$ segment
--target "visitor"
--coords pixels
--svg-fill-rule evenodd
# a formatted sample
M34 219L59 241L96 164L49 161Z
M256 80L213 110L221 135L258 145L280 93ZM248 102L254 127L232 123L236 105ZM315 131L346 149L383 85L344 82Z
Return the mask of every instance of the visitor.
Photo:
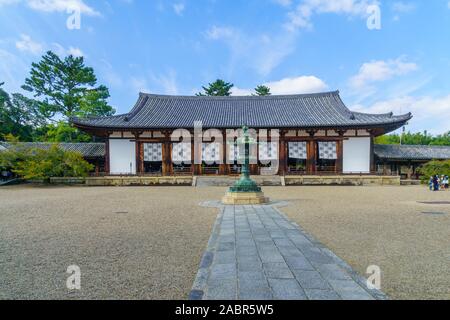
M433 191L439 191L439 179L438 175L435 175L433 178Z
M429 180L429 190L432 191L433 191L434 187L434 178L432 175Z
M449 188L449 176L445 176L444 179L444 186L445 190L448 190Z

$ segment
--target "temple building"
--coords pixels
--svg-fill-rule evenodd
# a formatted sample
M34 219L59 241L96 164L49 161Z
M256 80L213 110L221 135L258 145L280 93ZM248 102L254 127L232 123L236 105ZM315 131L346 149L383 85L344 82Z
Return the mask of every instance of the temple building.
M411 113L396 116L392 114L370 114L350 111L342 101L338 91L313 94L255 97L203 97L154 95L141 93L136 104L129 113L117 116L83 119L71 119L75 126L91 135L106 139L104 172L109 175L234 175L240 173L239 148L235 143L236 136L230 137L228 133L245 125L255 131L258 142L255 152L255 161L251 167L252 174L262 174L271 163L277 161L276 174L284 175L349 174L369 174L377 172L374 151L374 138L393 131L405 125L412 117ZM196 126L200 122L203 132L200 143L196 142ZM176 134L180 130L190 136ZM211 132L215 133L213 140L208 136ZM217 139L217 133L221 134L221 139Z

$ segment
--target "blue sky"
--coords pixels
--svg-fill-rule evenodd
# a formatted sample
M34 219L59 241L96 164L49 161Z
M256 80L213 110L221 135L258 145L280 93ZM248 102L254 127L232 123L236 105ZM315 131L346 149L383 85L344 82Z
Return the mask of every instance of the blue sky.
M304 93L339 89L345 102L351 109L367 112L413 112L414 116L407 129L413 131L427 130L433 133L442 133L450 129L450 2L446 0L421 1L323 0L112 0L0 0L0 80L9 92L20 92L32 62L38 60L46 50L52 50L61 55L72 54L84 56L87 64L95 69L99 82L110 87L111 103L121 114L129 111L135 102L140 91L155 93L192 95L208 82L221 78L234 83L236 95L249 94L254 86L267 83L275 94ZM367 7L377 5L381 14L381 29L369 29ZM80 29L68 29L67 22L75 7L81 12Z

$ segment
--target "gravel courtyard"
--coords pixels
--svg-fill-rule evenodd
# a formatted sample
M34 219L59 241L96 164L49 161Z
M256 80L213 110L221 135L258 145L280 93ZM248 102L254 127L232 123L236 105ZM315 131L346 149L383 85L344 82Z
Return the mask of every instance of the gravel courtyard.
M185 299L190 291L204 250L207 244L218 210L199 206L199 202L220 199L226 188L156 187L105 188L16 186L0 188L0 299ZM417 201L450 201L450 192L430 193L423 187L265 187L264 192L274 200L288 200L291 205L280 210L327 246L363 275L369 265L379 265L383 273L381 289L394 299L450 299L450 204L422 204ZM82 269L81 292L69 293L65 286L67 277L66 270L69 265L77 265Z

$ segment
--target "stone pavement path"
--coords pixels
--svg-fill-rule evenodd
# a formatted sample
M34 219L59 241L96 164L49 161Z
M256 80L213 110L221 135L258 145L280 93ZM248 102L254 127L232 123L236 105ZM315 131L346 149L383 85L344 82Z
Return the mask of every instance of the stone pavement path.
M291 222L273 206L224 206L218 217L206 251L202 259L200 267L189 298L193 300L272 300L301 300L308 299L319 300L332 299L359 300L386 299L385 295L377 290L368 290L364 279L342 260L307 234L297 225Z

